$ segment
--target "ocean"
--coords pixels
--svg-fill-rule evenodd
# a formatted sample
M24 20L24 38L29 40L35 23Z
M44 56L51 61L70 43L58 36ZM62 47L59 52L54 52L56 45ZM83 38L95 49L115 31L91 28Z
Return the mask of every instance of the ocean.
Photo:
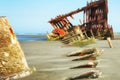
M17 35L18 40L21 41L46 41L47 39L46 34L33 34L35 35L27 34L21 34ZM116 35L114 35L116 40L119 39L120 39L120 34L119 36L120 33L113 33Z
M47 40L46 35L17 35L17 39L20 41L46 41Z

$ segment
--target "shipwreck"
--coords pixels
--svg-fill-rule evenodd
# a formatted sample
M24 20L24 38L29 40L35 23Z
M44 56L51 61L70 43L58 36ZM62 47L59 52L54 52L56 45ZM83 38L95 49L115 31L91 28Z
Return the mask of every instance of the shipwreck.
M79 8L76 10L70 12L66 14L60 15L59 15L53 19L52 19L48 21L52 26L54 28L52 32L47 34L47 38L50 40L60 40L64 43L68 44L75 41L88 39L93 38L103 40L108 38L106 37L111 37L109 38L114 39L114 35L112 26L108 24L108 1L106 0L96 0L98 1L94 0L96 1L91 1L89 4L87 1L87 5L81 8ZM70 22L69 18L70 18L74 19L74 15L79 13L80 13L84 14L81 16L83 16L80 20L80 24L78 25L74 25Z

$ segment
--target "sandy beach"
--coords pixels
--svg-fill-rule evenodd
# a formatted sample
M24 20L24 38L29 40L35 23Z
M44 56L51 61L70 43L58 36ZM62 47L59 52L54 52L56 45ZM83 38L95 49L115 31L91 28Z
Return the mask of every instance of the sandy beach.
M32 74L29 76L18 80L65 80L69 77L71 77L82 74L83 73L87 72L91 70L98 70L102 71L102 75L96 80L120 80L120 75L119 71L120 65L120 40L118 35L116 40L112 40L113 48L109 48L109 46L106 40L97 40L95 44L88 45L83 47L78 47L66 46L60 42L58 41L20 41L20 44L25 54L28 64L30 68L35 67L36 69L36 71ZM97 58L99 61L99 63L97 67L96 68L92 68L74 69L70 69L68 68L76 66L82 64L89 62L87 60L85 61L72 61L70 60L74 59L78 57L66 57L66 53L67 54L74 51L78 50L82 50L87 48L91 48L92 47L96 47L101 50L102 48L104 51L104 52L101 56Z

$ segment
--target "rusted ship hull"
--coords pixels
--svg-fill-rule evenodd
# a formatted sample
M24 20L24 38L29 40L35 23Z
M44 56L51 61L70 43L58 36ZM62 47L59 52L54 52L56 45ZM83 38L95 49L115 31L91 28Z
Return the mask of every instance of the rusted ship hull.
M48 39L51 40L62 40L63 42L70 43L67 41L71 40L71 37L76 41L81 40L87 39L93 37L97 39L107 39L107 37L111 37L109 38L114 39L114 35L112 26L109 25L107 21L108 19L108 4L107 0L100 0L96 1L88 3L87 4L86 6L81 8L82 9L78 9L66 14L57 16L56 18L50 20L49 22L52 26L54 29L51 33L47 34ZM75 14L79 13L81 12L83 13L83 17L81 18L84 20L82 20L80 19L81 24L77 25L73 25L68 18L69 17L71 17L73 19ZM66 36L67 38L69 40L66 40ZM71 42L73 41L69 41Z

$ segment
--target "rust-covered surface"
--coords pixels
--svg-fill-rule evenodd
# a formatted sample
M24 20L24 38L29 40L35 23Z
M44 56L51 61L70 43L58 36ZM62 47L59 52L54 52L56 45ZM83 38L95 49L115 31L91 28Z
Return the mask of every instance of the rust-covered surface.
M55 29L51 32L53 33L51 33L46 36L50 39L56 38L57 39L61 39L61 37L63 38L67 35L71 34L72 33L76 34L77 30L79 30L77 34L79 33L79 37L81 38L85 38L92 37L99 39L106 39L108 37L112 37L110 38L114 39L113 28L108 23L108 1L106 0L99 0L97 1L96 1L88 3L87 4L86 6L78 9L66 14L62 15L60 15L56 17L53 19L49 20L49 22L52 26ZM74 15L78 13L83 13L83 17L82 18L83 20L79 19L81 20L81 23L78 25L73 25L68 18L68 17L72 17L70 18L74 19ZM53 31L56 29L60 29L65 32L64 33L63 35L63 31L61 34L60 31Z
M30 74L28 71L30 70L27 63L23 52L17 39L16 35L15 35L13 30L9 22L8 23L8 19L4 16L1 16L0 19L0 80L11 80L16 79L22 77L23 77ZM27 75L26 73L27 71Z

